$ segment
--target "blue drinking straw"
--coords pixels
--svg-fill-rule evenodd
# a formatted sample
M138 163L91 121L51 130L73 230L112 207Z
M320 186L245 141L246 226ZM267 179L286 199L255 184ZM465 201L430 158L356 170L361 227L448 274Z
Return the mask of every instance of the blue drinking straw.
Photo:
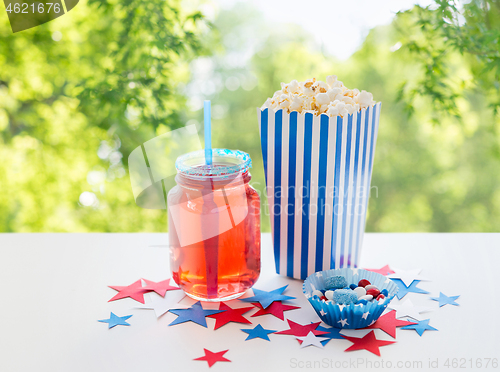
M204 133L205 147L205 151L206 165L212 165L212 157L211 134L211 100L204 100Z

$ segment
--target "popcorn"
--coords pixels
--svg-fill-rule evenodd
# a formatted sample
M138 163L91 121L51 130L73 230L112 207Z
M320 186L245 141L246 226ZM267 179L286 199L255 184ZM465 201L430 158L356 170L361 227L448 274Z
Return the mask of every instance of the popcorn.
M325 114L331 117L339 115L343 117L375 105L372 94L363 90L361 92L357 89L349 89L338 79L336 75L330 75L326 77L326 82L318 81L314 78L301 82L294 80L287 84L281 82L281 90L276 91L271 98L268 98L261 108L263 110L267 108L275 111L281 109L288 113L295 111L303 114L307 113L311 113L315 115Z

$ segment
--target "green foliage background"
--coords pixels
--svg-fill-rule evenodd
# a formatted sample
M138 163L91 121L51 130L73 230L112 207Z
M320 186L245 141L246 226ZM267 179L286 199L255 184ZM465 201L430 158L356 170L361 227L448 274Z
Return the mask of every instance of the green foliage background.
M272 25L253 6L240 3L230 10L222 10L211 24L195 9L188 11L177 1L114 0L81 2L71 13L47 24L12 35L6 16L0 16L0 217L0 232L79 231L167 231L165 211L141 209L135 205L127 172L127 156L141 143L190 121L201 122L201 99L213 100L213 145L249 151L254 163L252 184L259 190L265 188L255 109L285 81L315 77L321 79L334 72L350 88L366 89L383 102L372 184L367 231L499 231L500 217L499 49L500 1L473 1L459 9L453 2L436 1L434 8L416 8L398 15L391 25L373 28L358 51L346 61L340 61L322 52L309 35L295 25ZM91 206L84 206L78 201L82 192L93 192L98 200ZM263 213L263 231L269 231L269 221ZM62 40L54 42L56 32L62 33Z

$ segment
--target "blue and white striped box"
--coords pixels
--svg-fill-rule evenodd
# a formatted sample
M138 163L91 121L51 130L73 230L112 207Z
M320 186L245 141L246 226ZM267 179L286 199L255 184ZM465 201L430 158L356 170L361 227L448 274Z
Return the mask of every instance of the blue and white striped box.
M278 274L300 279L318 271L348 267L357 267L364 234L366 215L381 103L345 117L316 116L310 113L303 113L257 109L271 223L276 269Z

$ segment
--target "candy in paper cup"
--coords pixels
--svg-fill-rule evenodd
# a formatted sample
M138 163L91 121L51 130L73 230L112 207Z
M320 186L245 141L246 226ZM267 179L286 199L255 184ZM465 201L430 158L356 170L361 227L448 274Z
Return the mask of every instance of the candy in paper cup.
M302 279L318 271L346 267L357 267L363 239L375 148L377 136L381 102L346 117L330 117L324 114L317 116L310 113L287 112L282 110L257 109L271 223L276 269L277 274Z
M314 309L323 322L335 328L354 329L364 328L374 323L380 316L397 293L398 287L394 282L383 275L365 270L359 269L342 268L318 272L307 277L303 284L303 292ZM335 276L340 275L346 278L348 284L356 284L362 279L366 279L380 290L386 289L390 293L385 298L379 301L375 300L369 301L365 304L359 304L341 305L330 302L325 302L311 296L313 291L325 289L325 280L329 277Z

